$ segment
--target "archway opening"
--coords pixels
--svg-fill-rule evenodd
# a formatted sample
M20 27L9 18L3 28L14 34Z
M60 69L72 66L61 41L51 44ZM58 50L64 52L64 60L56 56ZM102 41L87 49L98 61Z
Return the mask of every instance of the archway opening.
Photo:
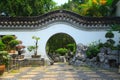
M47 40L46 48L46 52L49 58L55 62L69 62L72 57L73 59L73 57L76 52L76 43L74 39L69 35L65 33L59 33L55 34L49 38L48 42Z

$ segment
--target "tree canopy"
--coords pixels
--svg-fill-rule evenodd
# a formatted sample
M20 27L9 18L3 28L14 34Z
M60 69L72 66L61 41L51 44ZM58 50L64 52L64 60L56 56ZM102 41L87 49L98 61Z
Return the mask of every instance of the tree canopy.
M14 16L12 17L17 16L35 16L43 14L51 10L55 7L56 3L52 0L1 0L0 3L0 13L3 13L7 16Z
M105 16L110 16L114 14L115 12L115 4L120 0L68 0L68 3L66 3L60 6L56 6L56 3L52 0L14 0L16 1L12 0L1 0L0 3L0 14L7 16L14 16L12 17L17 16L37 16L43 14L52 10L60 9L64 9L72 11L77 13L83 16L102 17Z
M69 2L64 4L64 5L61 6L61 9L65 9L73 11L83 16L99 17L108 16L110 16L115 14L115 4L120 0L69 0Z

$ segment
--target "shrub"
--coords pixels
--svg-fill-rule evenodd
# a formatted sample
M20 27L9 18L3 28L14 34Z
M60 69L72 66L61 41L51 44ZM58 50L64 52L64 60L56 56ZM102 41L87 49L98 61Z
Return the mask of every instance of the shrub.
M4 44L5 44L6 48L5 50L9 51L11 48L9 44L11 40L15 40L15 36L10 35L6 35L1 38L3 39L1 39Z
M19 41L17 40L11 40L9 43L10 47L12 48L10 49L15 49L15 46L19 44Z
M3 44L3 43L0 39L0 51L3 51L5 48L5 44Z
M88 50L86 52L87 57L90 58L96 57L99 52L100 52L99 45L95 44L91 44L90 46L89 44Z
M115 35L111 32L113 31L108 31L105 35L106 38L113 38L114 36Z
M60 48L56 50L56 52L63 56L64 55L69 51L65 48Z
M7 51L0 51L0 64L5 64L7 67L9 63L8 61L10 58L10 57Z
M5 44L9 44L10 41L15 39L15 36L10 35L6 35L2 37L2 42Z
M76 50L76 45L74 44L68 44L67 47L67 49L73 52L74 54Z

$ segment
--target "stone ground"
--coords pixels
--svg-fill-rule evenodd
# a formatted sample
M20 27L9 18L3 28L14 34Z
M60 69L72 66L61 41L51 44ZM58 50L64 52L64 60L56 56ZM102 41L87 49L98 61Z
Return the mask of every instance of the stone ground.
M115 72L108 70L101 69L89 67L86 66L76 67L71 66L64 63L55 63L54 65L48 66L32 67L23 67L18 70L14 70L8 73L9 72L6 72L2 75L4 76L0 76L0 80L120 80L120 74L119 74L116 72Z

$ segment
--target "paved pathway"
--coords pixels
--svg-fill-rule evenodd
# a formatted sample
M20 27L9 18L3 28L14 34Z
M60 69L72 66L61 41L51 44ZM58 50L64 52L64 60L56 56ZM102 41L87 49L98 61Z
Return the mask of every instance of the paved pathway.
M0 80L120 80L120 74L119 74L115 72L110 71L101 69L92 68L84 66L82 67L77 67L73 68L73 67L64 63L57 63L55 64L50 66L34 67L25 67L21 68L18 70L13 71L9 73L5 73L4 75L0 77Z

